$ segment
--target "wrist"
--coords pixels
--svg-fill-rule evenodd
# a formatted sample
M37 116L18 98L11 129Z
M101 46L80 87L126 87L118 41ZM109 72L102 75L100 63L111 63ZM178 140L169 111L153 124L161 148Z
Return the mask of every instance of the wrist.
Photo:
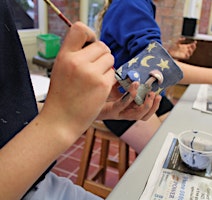
M41 110L41 112L35 119L33 123L35 124L36 128L39 132L39 134L40 138L46 142L47 144L52 146L52 150L59 155L65 151L78 139L81 134L77 133L77 131L75 131L74 127L70 121L67 126L61 119L53 119L48 115L47 117Z

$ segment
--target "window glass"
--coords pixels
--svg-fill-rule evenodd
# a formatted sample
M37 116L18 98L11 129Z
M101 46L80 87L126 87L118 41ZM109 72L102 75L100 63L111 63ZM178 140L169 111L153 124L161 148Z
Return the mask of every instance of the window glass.
M16 26L18 30L27 29L32 29L37 28L39 27L38 18L38 4L36 0L10 0L13 6L13 13Z

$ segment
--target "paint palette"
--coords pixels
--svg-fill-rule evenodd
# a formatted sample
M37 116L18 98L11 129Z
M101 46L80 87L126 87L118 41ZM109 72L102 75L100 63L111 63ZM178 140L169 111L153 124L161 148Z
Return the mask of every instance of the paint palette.
M181 158L185 164L189 167L194 170L206 170L206 176L207 176L211 177L212 175L211 164L212 166L212 134L201 131L193 130L188 130L181 133L178 138L180 154Z

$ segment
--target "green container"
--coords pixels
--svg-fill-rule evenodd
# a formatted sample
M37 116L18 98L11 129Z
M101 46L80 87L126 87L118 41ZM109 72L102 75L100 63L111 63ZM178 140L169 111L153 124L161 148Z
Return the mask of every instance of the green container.
M48 58L54 58L56 57L58 53L60 48L61 39L62 38L54 34L41 34L37 36L37 43L38 55L44 58L50 59Z

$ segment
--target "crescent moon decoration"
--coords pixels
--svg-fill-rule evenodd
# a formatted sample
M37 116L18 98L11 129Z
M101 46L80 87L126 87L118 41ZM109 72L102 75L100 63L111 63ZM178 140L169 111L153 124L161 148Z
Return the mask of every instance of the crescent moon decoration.
M138 58L137 56L136 58L132 58L128 63L128 68L130 68L133 64L137 62Z
M140 64L145 67L150 67L148 63L147 62L147 61L156 57L150 55L145 57L141 60Z
M152 49L156 47L156 44L154 43L150 43L148 46L147 51L150 53Z
M162 71L165 69L170 69L170 66L168 64L168 60L165 60L161 59L160 63L156 65L162 69Z

